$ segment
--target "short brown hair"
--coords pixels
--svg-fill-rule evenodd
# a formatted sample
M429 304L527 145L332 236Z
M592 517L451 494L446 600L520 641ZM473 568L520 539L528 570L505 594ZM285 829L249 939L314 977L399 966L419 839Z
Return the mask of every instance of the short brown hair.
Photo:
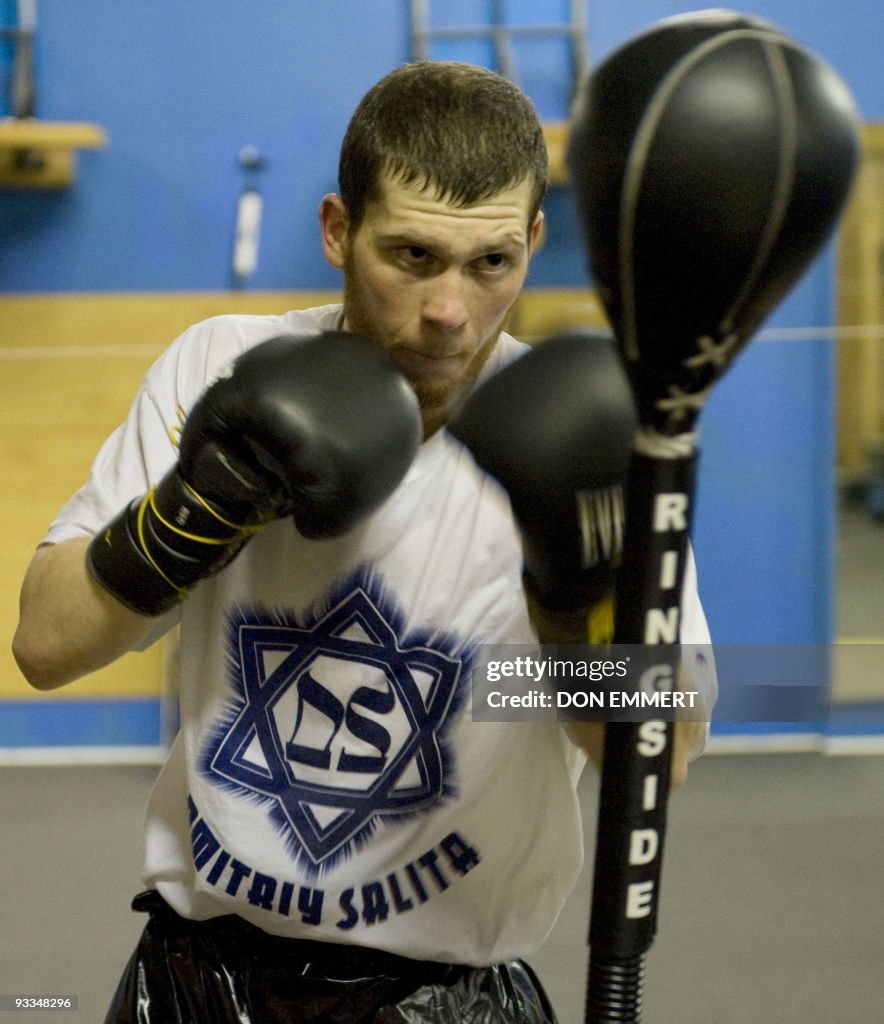
M342 144L339 168L339 191L348 214L350 230L357 229L363 218L367 202L378 201L381 178L386 174L407 185L418 183L423 188L434 188L437 198L465 207L532 179L534 188L530 228L548 187L548 157L543 133L535 110L525 95L509 81L486 68L457 62L423 61L402 66L378 82L363 98L351 119Z

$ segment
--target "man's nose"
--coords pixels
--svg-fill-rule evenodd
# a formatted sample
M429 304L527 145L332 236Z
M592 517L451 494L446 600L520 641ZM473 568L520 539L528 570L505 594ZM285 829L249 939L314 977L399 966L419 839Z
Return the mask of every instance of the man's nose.
M422 314L425 321L439 328L449 331L454 331L464 326L468 318L464 292L465 282L459 268L451 268L428 282L423 304Z

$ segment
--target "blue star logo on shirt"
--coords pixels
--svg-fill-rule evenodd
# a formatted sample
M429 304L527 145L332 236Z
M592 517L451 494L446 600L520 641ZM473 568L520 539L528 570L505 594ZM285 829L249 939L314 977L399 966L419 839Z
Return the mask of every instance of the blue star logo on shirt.
M385 586L369 568L362 567L304 622L259 608L238 608L230 615L228 638L234 699L203 750L200 768L210 780L242 796L265 803L289 850L307 874L314 876L368 842L380 822L391 824L427 810L455 792L453 754L445 738L455 713L462 705L474 647L447 633L403 634L404 616Z

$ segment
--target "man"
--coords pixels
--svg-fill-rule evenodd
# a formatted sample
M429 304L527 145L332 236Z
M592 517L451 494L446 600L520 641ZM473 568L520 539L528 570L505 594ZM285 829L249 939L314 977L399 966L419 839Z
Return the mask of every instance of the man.
M26 676L39 690L61 686L181 624L181 729L150 799L146 828L146 894L135 903L152 914L107 1021L553 1021L547 999L521 958L542 944L581 869L581 831L575 788L586 757L557 725L472 723L466 710L469 669L479 643L530 643L534 637L522 591L519 535L504 495L442 426L480 374L493 374L524 351L501 327L523 284L541 227L547 160L542 132L529 102L510 83L483 69L447 62L401 67L372 88L355 113L341 148L340 193L321 200L320 223L324 256L344 274L344 304L271 317L219 317L188 329L148 373L126 423L104 444L88 481L55 520L26 574L15 654ZM683 640L704 644L708 635L691 573L687 576ZM687 727L676 750L678 776L698 744ZM411 437L414 394L422 443ZM714 679L699 683L711 703Z

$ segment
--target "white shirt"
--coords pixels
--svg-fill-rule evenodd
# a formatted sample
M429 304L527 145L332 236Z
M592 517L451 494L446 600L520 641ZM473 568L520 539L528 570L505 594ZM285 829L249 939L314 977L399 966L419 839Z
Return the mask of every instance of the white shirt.
M181 622L181 728L151 795L146 818L145 881L184 916L198 920L232 912L275 934L379 947L405 956L480 965L530 953L543 944L583 865L582 830L575 788L586 759L556 724L474 722L469 714L468 675L479 645L534 643L520 583L521 559L518 535L503 491L479 471L466 451L443 429L424 443L400 487L368 520L338 539L308 542L287 519L268 524L220 574L200 584L181 607L158 621L155 637ZM243 350L280 333L304 335L339 326L339 305L275 316L223 316L189 327L149 371L125 423L104 443L88 480L51 525L47 542L94 534L126 504L160 479L176 458L171 436L204 388ZM690 563L686 576L681 639L696 645L710 642ZM504 334L486 370L492 372L524 349ZM700 683L711 708L715 683L712 669Z

